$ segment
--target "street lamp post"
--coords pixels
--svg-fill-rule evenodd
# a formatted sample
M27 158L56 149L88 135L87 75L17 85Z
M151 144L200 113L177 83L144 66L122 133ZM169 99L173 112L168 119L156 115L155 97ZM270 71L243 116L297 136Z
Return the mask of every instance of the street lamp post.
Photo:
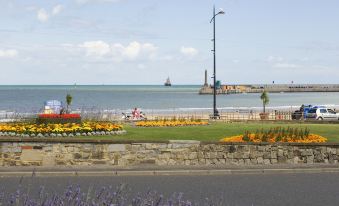
M213 8L213 16L210 22L211 24L213 20L213 37L212 42L213 40L213 51L214 61L213 78L213 118L217 118L218 114L216 107L216 48L215 31L215 17L220 14L224 14L225 12L222 10L220 10L216 15L215 10L215 5Z

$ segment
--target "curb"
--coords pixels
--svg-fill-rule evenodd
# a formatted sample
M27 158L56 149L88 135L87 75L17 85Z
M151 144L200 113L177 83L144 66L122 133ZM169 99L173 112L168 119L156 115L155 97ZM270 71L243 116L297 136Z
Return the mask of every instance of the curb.
M128 170L122 171L116 170L94 171L36 171L0 171L0 177L35 177L58 176L173 176L196 175L234 175L257 174L285 174L308 173L339 173L339 168L293 168L291 169L226 169L204 170L146 170Z

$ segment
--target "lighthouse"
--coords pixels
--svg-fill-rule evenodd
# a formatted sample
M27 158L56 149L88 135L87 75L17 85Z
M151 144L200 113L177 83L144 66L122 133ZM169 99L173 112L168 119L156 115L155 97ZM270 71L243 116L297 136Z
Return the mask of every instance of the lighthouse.
M207 70L205 70L205 76L204 87L207 87L208 86L207 77Z

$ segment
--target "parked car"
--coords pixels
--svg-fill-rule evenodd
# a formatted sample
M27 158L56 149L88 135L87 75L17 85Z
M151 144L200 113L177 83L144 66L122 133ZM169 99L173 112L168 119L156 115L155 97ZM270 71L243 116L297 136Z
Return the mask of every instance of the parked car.
M300 109L293 112L291 116L292 120L297 120L306 119L307 114L309 110L314 106L310 105L303 105L305 104L301 105Z
M325 107L315 107L311 109L307 112L306 119L323 120L331 121L335 120L339 120L339 113L337 113L333 110Z

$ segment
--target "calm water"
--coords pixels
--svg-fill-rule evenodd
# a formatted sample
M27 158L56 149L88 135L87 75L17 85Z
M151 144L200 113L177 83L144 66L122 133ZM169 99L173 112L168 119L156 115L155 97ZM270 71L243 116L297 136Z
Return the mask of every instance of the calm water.
M174 86L170 87L158 86L107 86L104 85L100 86L6 86L0 86L0 110L23 112L31 112L38 111L42 108L44 101L55 99L63 101L67 93L70 93L73 97L72 109L105 110L128 110L135 107L141 108L145 110L156 110L160 111L167 110L180 110L184 111L195 110L207 110L212 107L212 95L198 95L199 86ZM299 106L302 104L325 105L339 105L339 93L273 93L269 94L270 100L269 107L278 107L291 108L291 106ZM230 108L249 107L254 108L256 107L261 108L260 94L235 94L233 95L221 95L217 96L217 104L219 108Z

